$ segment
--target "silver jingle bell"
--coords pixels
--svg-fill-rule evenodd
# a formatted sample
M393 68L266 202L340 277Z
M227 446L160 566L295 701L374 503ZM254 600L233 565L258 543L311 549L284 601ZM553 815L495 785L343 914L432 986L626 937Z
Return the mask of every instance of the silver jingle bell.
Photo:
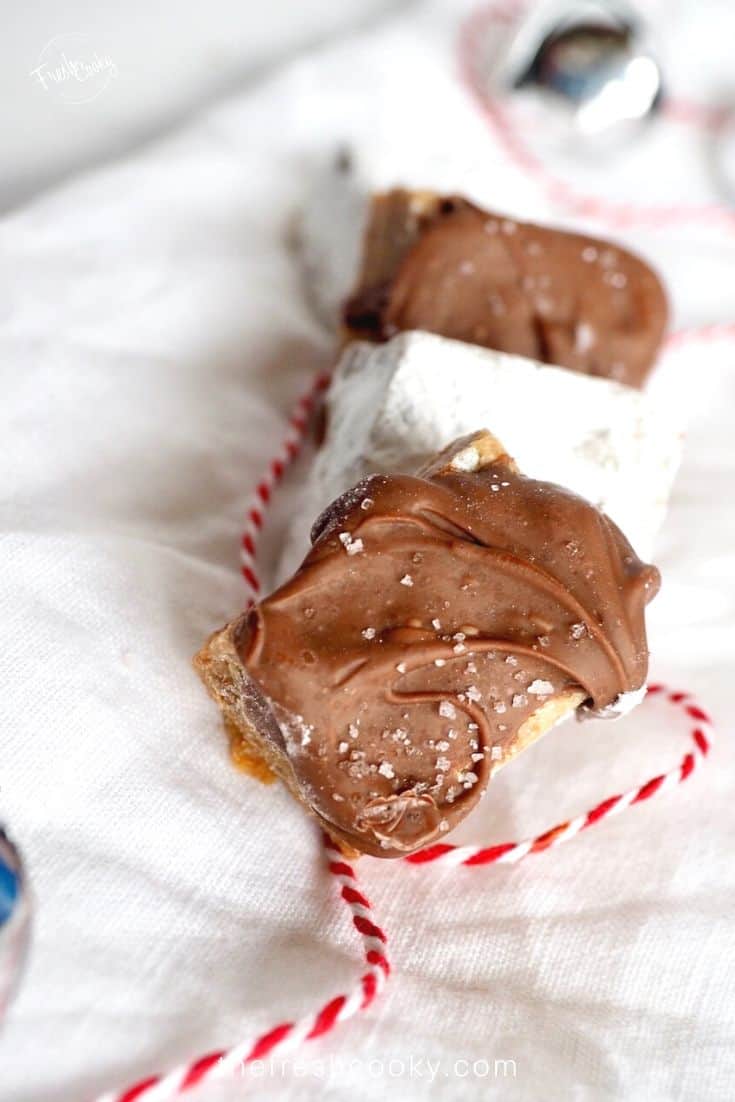
M574 137L577 145L618 145L631 138L659 107L662 95L661 71L652 51L642 22L628 5L617 0L552 0L533 8L519 29L508 51L501 78L506 88L539 99L537 105L550 112L550 122L561 137Z

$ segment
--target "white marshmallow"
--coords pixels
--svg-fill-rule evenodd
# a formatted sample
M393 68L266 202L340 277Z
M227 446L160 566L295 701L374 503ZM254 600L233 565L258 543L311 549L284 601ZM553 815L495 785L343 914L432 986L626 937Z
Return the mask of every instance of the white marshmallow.
M655 537L663 521L670 490L680 460L681 432L646 393L609 381L421 332L400 333L386 344L350 343L341 357L328 397L328 433L308 477L300 508L291 526L278 574L281 580L294 570L308 551L311 525L325 506L368 474L376 472L411 472L458 437L485 427L498 437L524 474L568 487L605 511L622 529L641 558L650 559Z

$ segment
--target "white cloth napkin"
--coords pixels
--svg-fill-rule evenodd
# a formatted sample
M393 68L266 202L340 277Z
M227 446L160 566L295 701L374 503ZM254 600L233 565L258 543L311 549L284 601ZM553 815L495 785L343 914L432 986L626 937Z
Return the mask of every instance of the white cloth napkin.
M281 788L265 788L230 769L218 718L188 663L204 636L238 610L246 596L237 563L242 514L254 481L282 432L286 410L315 368L329 362L330 337L311 316L287 238L310 168L343 140L377 151L412 182L450 183L514 214L567 221L508 160L457 78L455 43L464 4L419 3L372 31L309 54L157 147L70 184L0 223L0 354L4 419L0 555L2 595L0 810L26 853L36 901L35 937L25 982L0 1036L0 1096L13 1102L72 1102L309 1011L352 984L360 969L360 946L323 867L315 831ZM654 1100L731 1098L735 1080L734 997L729 973L735 904L732 720L735 353L731 344L680 352L692 423L687 453L659 549L665 587L652 609L653 676L699 693L721 726L711 763L681 789L517 867L442 872L365 859L359 875L388 934L395 972L384 996L371 1010L249 1088L241 1082L199 1090L195 1102L246 1097L382 1099L393 1083L401 1099L486 1097ZM676 762L685 749L685 732L647 704L620 725L566 725L500 776L460 839L503 841L528 835ZM678 325L735 318L735 233L684 225L626 235L657 262L669 280ZM673 189L691 201L707 191L698 137L680 126L666 125L623 173L601 167L598 188L652 201ZM261 562L274 559L295 477L273 514ZM495 1059L516 1061L513 1083L491 1071ZM709 48L733 40L722 23Z

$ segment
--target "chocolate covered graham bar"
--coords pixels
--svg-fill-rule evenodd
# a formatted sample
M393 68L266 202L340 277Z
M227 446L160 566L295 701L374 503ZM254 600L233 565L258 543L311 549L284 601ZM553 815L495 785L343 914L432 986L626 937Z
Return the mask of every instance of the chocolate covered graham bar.
M642 694L648 662L643 611L660 584L656 568L642 564L616 525L584 499L556 485L524 477L496 439L485 431L457 441L416 475L373 475L337 499L314 524L311 549L293 578L210 639L194 663L248 756L263 761L344 849L378 856L399 857L446 835L481 799L494 772L573 710L604 716L625 710Z
M655 361L667 323L667 302L660 280L645 262L621 247L593 238L522 222L485 211L462 197L396 189L374 196L369 208L359 280L342 313L347 336L380 342L406 329L425 331L640 387Z

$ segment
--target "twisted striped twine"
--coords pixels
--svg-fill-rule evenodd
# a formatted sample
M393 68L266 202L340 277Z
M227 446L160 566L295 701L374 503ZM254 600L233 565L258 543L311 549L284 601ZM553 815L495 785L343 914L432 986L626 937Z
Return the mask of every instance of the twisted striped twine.
M256 565L256 544L264 523L265 512L275 488L281 481L289 467L298 456L303 447L310 419L320 395L328 387L331 377L330 372L318 371L308 389L298 400L288 423L288 429L281 447L270 463L256 486L251 503L246 511L246 524L241 539L240 557L241 561L241 572L254 598L260 594L261 585Z
M381 992L390 973L385 933L375 921L369 901L359 888L356 874L333 841L322 835L330 873L341 886L341 895L351 912L353 925L362 938L367 969L349 993L336 996L314 1013L296 1022L285 1022L230 1049L210 1052L165 1074L151 1076L131 1086L99 1096L96 1102L161 1102L182 1095L207 1080L231 1078L250 1063L290 1051L329 1032L358 1013L367 1010ZM625 792L607 798L587 812L555 826L534 838L485 846L432 845L405 858L403 864L474 868L490 864L515 864L526 856L552 849L599 822L682 784L709 753L713 731L710 718L689 693L670 690L660 684L649 685L647 696L678 709L687 719L692 745L677 765ZM602 218L620 227L645 221L656 228L686 218L735 227L735 217L729 209L717 205L650 207L631 204L614 204L574 192L566 183L553 177L515 133L503 109L486 95L476 68L475 45L489 22L509 22L518 13L518 4L494 4L474 14L464 26L460 41L460 68L464 82L516 164L543 182L551 199L582 215ZM262 589L256 563L257 543L274 490L301 451L313 409L331 379L329 373L318 372L306 393L299 398L281 448L256 486L241 542L241 572L255 600ZM735 324L716 323L671 334L665 348L671 352L691 341L716 341L735 338ZM681 104L678 113L684 121L717 126L720 120Z
M341 896L352 914L352 923L362 940L367 968L349 993L336 996L315 1012L295 1022L284 1022L253 1038L248 1039L229 1050L216 1050L183 1064L164 1074L150 1076L120 1091L112 1091L99 1096L96 1102L160 1102L180 1096L207 1081L232 1078L257 1061L263 1061L277 1054L282 1056L307 1042L319 1038L358 1013L367 1009L382 990L390 973L390 966L386 950L386 935L374 919L370 903L359 887L354 870L331 839L324 835L323 840L330 873L341 886Z
M102 1094L94 1102L162 1102L182 1095L207 1080L231 1078L252 1063L285 1053L328 1033L357 1014L368 1009L381 992L390 973L385 933L375 920L369 900L359 888L355 871L329 836L322 835L330 872L341 887L341 895L351 912L353 925L362 938L367 968L349 994L336 996L315 1012L296 1022L285 1022L230 1049L210 1052L161 1075L153 1075L123 1089ZM628 808L674 788L687 779L708 754L712 737L712 720L689 693L672 691L659 683L648 687L647 699L657 699L673 707L686 717L693 746L676 766L623 793L609 797L584 814L561 823L531 839L485 846L432 845L403 859L403 864L474 868L490 864L513 864L530 855L554 848L592 826ZM273 491L301 450L313 410L330 377L321 371L297 404L283 445L259 482L247 514L247 526L242 539L242 573L255 599L261 588L255 560L258 539ZM734 335L730 326L710 326L698 331L684 331L671 337L672 343L695 338L707 340Z
M655 697L682 710L689 722L692 746L679 763L665 773L660 774L625 792L607 798L585 813L555 826L536 837L519 842L500 843L489 847L436 844L408 856L404 860L412 865L429 863L455 867L461 865L471 867L495 863L506 864L516 863L526 856L556 847L590 827L621 812L628 807L648 800L657 794L671 790L687 779L709 752L712 736L712 722L708 715L688 693L671 691L661 684L648 685L647 698Z

